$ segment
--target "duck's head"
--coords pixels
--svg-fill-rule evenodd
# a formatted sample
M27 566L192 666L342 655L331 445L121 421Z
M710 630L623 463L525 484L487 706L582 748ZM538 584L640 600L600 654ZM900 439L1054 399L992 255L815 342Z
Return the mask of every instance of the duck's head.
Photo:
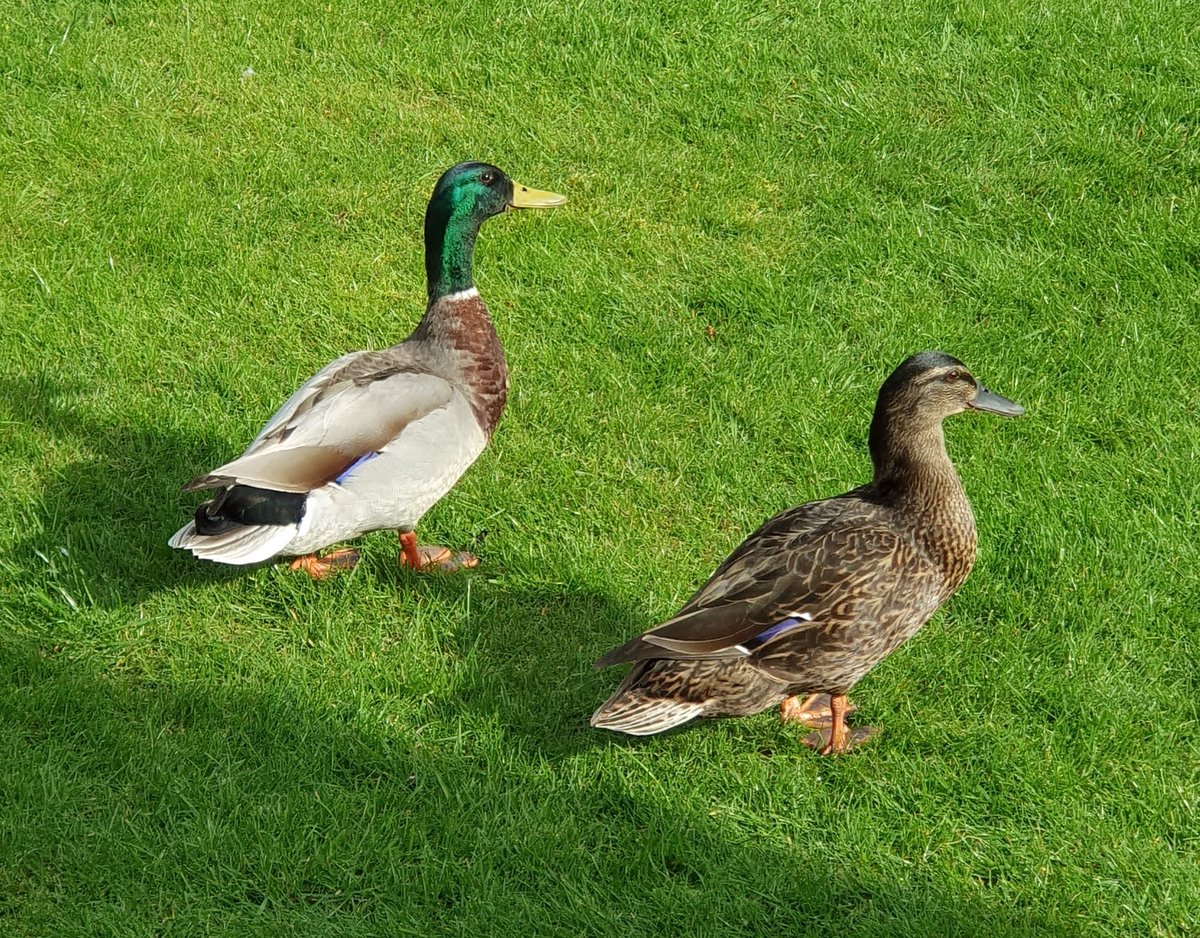
M556 206L566 201L566 196L537 190L515 182L495 165L479 162L463 162L445 171L436 184L425 215L425 243L428 292L431 303L444 296L472 288L472 259L476 235L485 219L511 208L532 208Z
M975 378L961 361L942 352L928 351L909 356L888 378L880 390L877 410L884 410L891 416L923 423L940 423L944 418L969 409L984 411L1010 417L1023 415L1025 408L989 390Z
M477 223L511 208L539 208L556 206L565 202L567 197L555 193L537 190L516 182L496 166L481 162L462 162L445 171L437 182L430 200L430 211L448 219L454 217L473 219Z
M869 444L877 480L905 475L912 466L947 458L941 423L947 417L969 409L984 411L1006 416L1020 416L1025 410L1016 403L990 391L980 383L958 359L940 352L930 351L910 356L888 377L880 390L869 434Z

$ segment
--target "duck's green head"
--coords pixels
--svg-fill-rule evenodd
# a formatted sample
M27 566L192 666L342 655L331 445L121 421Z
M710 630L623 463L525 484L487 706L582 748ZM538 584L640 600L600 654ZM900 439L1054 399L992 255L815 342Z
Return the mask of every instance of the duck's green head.
M565 202L567 197L555 193L536 190L515 182L496 166L481 162L462 162L445 171L436 183L429 205L430 212L446 218L462 215L474 218L480 224L489 217L511 208L532 208L557 206Z
M533 208L552 207L564 203L567 197L554 193L537 190L516 182L496 166L481 162L463 162L445 171L436 183L425 216L426 266L430 301L473 286L472 265L474 241L479 228L486 219L510 208Z

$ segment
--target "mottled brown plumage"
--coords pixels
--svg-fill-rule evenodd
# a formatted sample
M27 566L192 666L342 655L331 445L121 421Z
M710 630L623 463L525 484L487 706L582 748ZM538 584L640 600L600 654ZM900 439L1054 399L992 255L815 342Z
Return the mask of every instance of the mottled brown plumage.
M639 735L657 733L695 717L738 716L758 712L802 693L825 693L833 699L833 728L825 751L843 751L849 742L841 720L847 692L874 666L913 635L967 578L975 558L976 532L973 514L943 441L942 419L968 408L1016 416L1022 409L982 387L954 357L929 351L909 358L887 379L880 392L870 432L874 477L870 483L840 496L803 505L777 514L748 537L673 618L601 657L597 667L635 661L635 667L592 719L592 725Z

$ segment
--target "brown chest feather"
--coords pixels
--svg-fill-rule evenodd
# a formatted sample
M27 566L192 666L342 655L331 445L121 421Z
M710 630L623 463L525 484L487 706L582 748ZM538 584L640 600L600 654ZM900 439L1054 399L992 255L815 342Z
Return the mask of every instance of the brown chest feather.
M425 337L438 345L450 365L455 381L467 396L481 429L490 438L501 417L507 398L508 372L504 351L486 306L478 296L458 299L443 299L425 320Z

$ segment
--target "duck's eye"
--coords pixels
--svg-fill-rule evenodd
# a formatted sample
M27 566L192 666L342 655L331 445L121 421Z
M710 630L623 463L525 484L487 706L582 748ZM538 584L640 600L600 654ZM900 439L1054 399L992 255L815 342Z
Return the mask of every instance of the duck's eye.
M495 181L496 177L495 173L486 170L480 177L483 184L489 186Z
M962 379L962 373L958 371L950 371L944 375L944 380L948 383L953 383Z

